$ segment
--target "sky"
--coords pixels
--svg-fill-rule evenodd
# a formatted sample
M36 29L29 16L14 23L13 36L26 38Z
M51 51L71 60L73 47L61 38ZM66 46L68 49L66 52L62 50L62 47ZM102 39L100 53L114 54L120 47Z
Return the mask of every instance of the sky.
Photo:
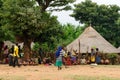
M73 11L62 11L60 12L52 12L52 15L58 16L57 20L62 24L65 24L69 23L77 26L78 25L82 25L72 17L68 16L73 13L71 12ZM92 0L90 1L95 2L99 5L103 4L108 5L116 5L120 6L120 0ZM76 3L77 4L83 1L86 1L84 0L76 0L75 4Z

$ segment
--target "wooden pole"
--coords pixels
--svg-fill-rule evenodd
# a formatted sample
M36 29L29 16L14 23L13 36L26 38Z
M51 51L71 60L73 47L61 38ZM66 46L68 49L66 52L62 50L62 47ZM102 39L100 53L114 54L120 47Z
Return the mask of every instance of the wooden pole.
M79 45L78 43L79 47L78 59L80 59L80 40L78 40Z

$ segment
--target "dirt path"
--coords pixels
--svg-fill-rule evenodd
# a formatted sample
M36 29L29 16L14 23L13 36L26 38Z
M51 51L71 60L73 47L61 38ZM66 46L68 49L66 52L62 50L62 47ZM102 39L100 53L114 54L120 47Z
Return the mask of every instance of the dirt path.
M37 65L39 66L21 66L20 68L16 67L15 68L11 67L10 67L7 65L0 65L0 77L3 76L11 77L12 76L16 76L24 78L26 80L71 80L72 78L73 77L77 75L78 76L102 76L111 77L120 78L120 66L107 66L101 65L103 66L97 66L83 65L69 66L69 68L64 68L64 65L61 71L60 69L58 72L57 67L53 66Z

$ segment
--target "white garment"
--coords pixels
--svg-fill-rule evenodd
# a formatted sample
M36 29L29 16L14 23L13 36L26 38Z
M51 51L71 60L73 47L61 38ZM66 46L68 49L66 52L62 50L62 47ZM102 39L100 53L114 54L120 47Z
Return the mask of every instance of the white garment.
M62 56L65 55L65 51L62 49L60 52L60 53Z

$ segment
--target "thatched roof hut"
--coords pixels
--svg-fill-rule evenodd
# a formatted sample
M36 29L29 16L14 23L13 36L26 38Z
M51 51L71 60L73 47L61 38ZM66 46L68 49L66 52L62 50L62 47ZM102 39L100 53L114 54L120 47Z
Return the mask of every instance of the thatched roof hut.
M86 53L86 52L90 53L91 52L91 48L99 48L99 52L100 51L104 53L119 53L119 50L118 50L106 40L94 29L90 26L91 27L87 27L83 33L75 40L67 46L68 51L75 50L77 50L78 53L80 50L80 53Z
M120 47L118 47L118 50L120 50Z

